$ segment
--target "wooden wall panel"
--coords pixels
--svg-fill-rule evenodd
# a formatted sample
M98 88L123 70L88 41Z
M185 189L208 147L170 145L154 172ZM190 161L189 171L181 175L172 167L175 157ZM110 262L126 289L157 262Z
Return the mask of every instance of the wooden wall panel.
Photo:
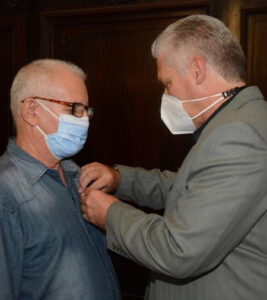
M86 71L88 78L87 82L90 100L90 105L94 107L95 114L90 127L88 141L84 149L79 153L75 159L80 165L92 161L99 161L109 164L118 163L149 168L158 167L164 169L176 170L179 166L192 144L192 136L172 136L160 119L160 105L163 88L157 80L156 64L151 55L151 44L162 29L177 19L193 13L208 13L209 7L206 2L201 5L188 6L175 4L141 8L107 8L99 10L90 9L81 11L53 12L42 12L42 38L41 48L43 57L53 57L72 61L78 64ZM145 285L148 274L147 270L115 254L111 254L119 280L123 298L125 300L143 299Z
M263 9L249 10L244 10L242 15L243 27L243 47L247 55L247 64L248 84L258 85L266 98L267 96L267 57L266 53L267 45L267 36L266 32L267 28L267 8Z
M60 11L65 10L82 9L91 8L89 9L97 8L95 9L104 8L115 8L118 12L121 8L125 9L134 7L143 10L147 7L161 7L168 6L171 4L188 7L192 7L196 6L203 5L204 2L208 3L211 1L205 0L145 0L48 0L44 1L38 0L28 0L31 1L40 2L40 11L49 11L56 10ZM11 0L9 1L15 1Z
M13 60L12 54L14 46L13 43L14 34L12 26L0 26L0 46L1 50L0 63L1 67L0 80L3 85L3 89L1 98L1 112L2 114L0 120L0 134L1 138L0 142L1 154L5 149L7 140L9 135L12 130L12 123L8 105L9 95L10 80L12 72Z
M224 21L241 42L248 57L248 84L258 84L266 96L267 92L266 83L267 78L266 69L267 60L266 56L267 46L266 34L267 20L267 0L60 0L0 0L0 17L1 109L0 128L1 132L0 153L4 151L8 136L12 134L12 123L9 111L9 88L16 72L26 61L41 57L52 57L73 61L82 67L88 74L87 82L91 104L95 109L95 116L91 124L88 141L85 148L75 159L80 164L96 160L109 164L121 163L135 166L139 165L149 168L157 167L176 171L192 144L191 135L183 136L172 136L160 119L159 108L163 89L157 81L155 62L150 53L151 43L161 30L174 20L195 13L211 13ZM146 270L115 254L113 258L120 282L124 300L142 299L147 275Z
M25 21L23 17L16 15L0 15L0 47L1 51L0 60L1 70L0 74L1 90L1 106L0 129L0 154L2 154L6 148L8 137L14 134L14 131L12 119L9 107L9 94L12 81L15 74L18 68L25 63L26 48L25 31Z
M232 32L241 43L242 46L247 57L247 85L258 85L262 91L266 99L267 95L267 86L266 88L267 74L266 69L267 59L266 55L267 49L267 37L266 33L267 27L267 0L213 0L211 3L211 13L220 19L229 27Z
M151 44L160 31L173 21L193 13L208 13L208 8L207 4L190 9L184 7L180 8L177 4L166 6L162 8L147 8L141 11L127 8L125 12L112 9L102 10L101 14L95 11L89 10L76 13L72 11L59 14L55 12L51 13L47 12L43 13L42 29L44 38L42 42L43 56L55 57L75 62L83 68L88 74L88 87L90 99L90 104L95 108L95 115L90 128L88 141L86 147L75 159L81 164L95 160L110 164L117 162L134 166L141 165L147 168L159 167L176 170L181 162L192 143L191 137L184 137L172 136L160 119L159 113L162 89L157 79L155 60L151 56Z

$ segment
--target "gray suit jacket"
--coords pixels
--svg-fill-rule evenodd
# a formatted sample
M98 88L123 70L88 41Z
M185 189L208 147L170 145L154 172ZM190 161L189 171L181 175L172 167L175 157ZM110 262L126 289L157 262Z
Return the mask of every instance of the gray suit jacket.
M153 270L145 298L153 300L267 300L267 124L267 105L258 87L248 87L243 90L222 110L207 125L196 144L191 150L177 173L156 170L148 171L138 168L119 167L121 175L121 183L116 195L122 199L134 201L140 205L164 209L164 216L153 214L147 214L123 202L114 203L108 211L107 222L107 239L109 248Z

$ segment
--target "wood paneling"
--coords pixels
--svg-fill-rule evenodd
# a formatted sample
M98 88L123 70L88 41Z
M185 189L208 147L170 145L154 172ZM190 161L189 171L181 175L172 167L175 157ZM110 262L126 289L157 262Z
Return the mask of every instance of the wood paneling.
M1 0L0 3L0 8L1 10L5 9L13 12L15 10L20 10L26 7L27 1L28 0Z
M41 11L49 11L56 10L60 11L64 10L85 9L87 8L94 9L94 8L102 12L102 8L113 8L118 11L122 8L124 10L128 8L139 8L141 11L148 7L162 7L166 5L171 5L173 4L180 7L184 6L193 8L203 4L204 2L209 3L211 2L207 0L145 0L45 0L47 1L30 0L33 1L40 2L40 7Z
M267 73L266 68L267 60L266 56L267 50L267 37L266 33L267 27L267 0L219 0L215 1L212 1L211 10L212 14L224 21L224 22L230 29L236 37L241 43L243 49L247 57L247 85L258 85L266 98L267 96L267 89L266 85L267 79Z
M193 13L208 13L208 5L203 5L193 9L171 5L163 7L151 8L140 11L135 9L118 12L112 9L102 11L101 15L95 11L83 10L82 13L66 12L64 14L50 13L43 13L43 26L44 38L42 42L43 56L56 57L74 62L81 66L87 72L90 103L95 109L95 115L90 128L88 142L85 148L75 159L81 164L95 160L110 164L115 162L131 165L141 165L147 168L159 167L176 170L183 159L191 144L191 137L185 137L171 136L161 121L159 112L162 89L157 80L155 60L151 56L151 44L160 31L173 21Z
M247 64L248 84L258 85L262 91L266 98L267 95L267 57L266 53L267 47L267 36L266 32L267 28L267 8L263 9L255 9L244 10L242 15L243 27L243 42L242 40L243 47L247 55Z
M0 129L0 153L2 154L6 147L8 137L14 134L14 131L12 119L9 107L9 93L12 81L17 69L25 63L26 48L25 31L25 21L23 17L16 15L0 15L0 47L1 51L0 60L1 70L0 74L1 90L1 106Z
M94 107L95 112L89 132L88 141L85 148L77 156L75 160L82 164L97 160L108 164L118 163L149 168L157 167L176 170L192 144L192 136L172 136L160 119L160 103L163 90L157 80L156 65L151 55L151 44L162 29L177 19L193 13L208 13L209 6L205 3L194 8L164 3L164 6L147 6L141 10L136 8L115 9L111 8L102 9L101 14L96 10L69 11L65 12L43 12L42 17L42 56L55 57L75 62L85 70L88 76L89 103ZM148 274L147 270L112 253L113 262L119 278L123 299L142 299Z
M90 127L88 141L85 148L75 158L78 163L82 164L97 160L108 164L119 163L142 167L176 170L193 143L191 135L177 136L171 135L160 119L160 102L163 89L157 80L155 60L151 56L151 43L162 29L179 18L196 13L209 13L223 20L241 42L248 57L248 84L258 84L266 96L267 36L265 32L267 27L267 0L59 0L0 0L0 56L1 70L0 75L1 85L0 152L4 151L8 137L13 131L9 108L9 89L16 71L29 60L41 57L50 57L68 60L78 64L86 71L90 102L96 111ZM135 300L143 298L148 271L113 253L113 259L119 279L124 300Z

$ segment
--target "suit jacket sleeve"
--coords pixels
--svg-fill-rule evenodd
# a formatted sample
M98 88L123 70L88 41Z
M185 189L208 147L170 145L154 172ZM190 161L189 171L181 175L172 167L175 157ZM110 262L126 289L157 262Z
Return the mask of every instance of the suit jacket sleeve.
M164 216L153 214L147 214L125 203L117 202L109 208L107 218L107 239L109 248L155 271L179 278L184 278L197 276L212 269L237 247L263 215L266 210L267 184L267 151L266 140L251 127L245 123L236 121L219 126L210 133L191 158L189 171L182 165L184 184L180 184L180 180L176 180L173 185L160 191L162 198L166 198L166 208ZM152 183L147 185L133 179L127 185L129 197L134 197L140 193L149 199L157 192L157 186L150 176Z
M165 202L167 198L168 191L172 188L173 183L176 177L176 172L165 171L161 172L160 170L156 169L149 171L145 170L141 168L132 168L125 166L120 165L118 167L121 177L121 181L120 186L116 192L115 196L121 199L128 201L133 201L139 205L148 207L154 209L163 209L165 206Z

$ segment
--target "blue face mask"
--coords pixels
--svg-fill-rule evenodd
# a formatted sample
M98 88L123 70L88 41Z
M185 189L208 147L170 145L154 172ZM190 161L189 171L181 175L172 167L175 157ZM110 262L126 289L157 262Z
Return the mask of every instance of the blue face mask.
M86 141L89 124L89 117L83 117L79 118L72 115L62 114L61 113L59 117L51 111L43 104L37 100L38 103L47 111L52 115L59 120L57 132L50 134L45 134L41 128L37 124L37 128L43 135L48 148L53 156L57 159L60 160L67 157L70 157L78 153L83 147Z

